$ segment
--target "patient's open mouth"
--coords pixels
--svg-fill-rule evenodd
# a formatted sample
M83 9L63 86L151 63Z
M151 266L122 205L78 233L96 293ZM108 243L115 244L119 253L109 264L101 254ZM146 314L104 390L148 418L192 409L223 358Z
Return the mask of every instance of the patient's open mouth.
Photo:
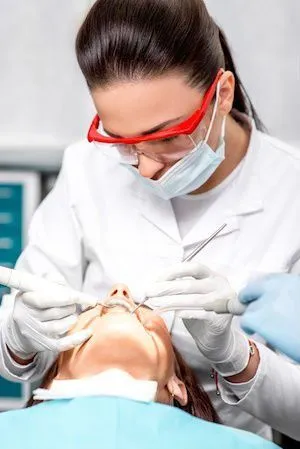
M113 297L114 298L110 298L110 300L103 304L105 308L107 303L108 307L109 308L111 308L113 306L120 306L127 310L127 311L131 313L134 309L134 307L130 305L128 301L124 300L123 298Z

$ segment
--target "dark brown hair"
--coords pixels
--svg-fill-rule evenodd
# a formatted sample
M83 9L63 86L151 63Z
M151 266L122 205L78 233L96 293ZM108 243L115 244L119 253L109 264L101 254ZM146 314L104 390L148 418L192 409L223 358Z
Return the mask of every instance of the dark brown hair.
M207 393L203 389L199 383L193 371L187 364L182 357L176 348L173 347L175 354L176 363L175 364L175 371L178 378L183 381L186 387L188 396L188 402L186 406L182 406L175 401L175 406L182 409L192 415L196 417L204 419L207 421L215 422L219 423L220 421L216 411L215 410Z
M90 89L97 87L103 87L115 81L140 79L155 77L173 71L182 72L191 86L198 88L208 88L216 76L220 68L224 68L233 72L236 81L233 108L240 112L252 115L259 130L264 128L243 86L236 69L226 37L209 14L203 0L98 0L92 7L78 33L76 41L76 50L78 62Z
M178 378L183 381L186 387L188 396L188 402L186 406L182 406L175 400L174 406L181 409L194 416L212 422L220 423L219 418L207 394L199 384L195 375L191 369L186 363L178 351L173 347L175 355L175 371ZM51 382L56 377L58 366L58 362L55 362L45 376L41 384L41 388L47 388ZM27 405L27 407L35 405L43 401L35 401L32 396Z

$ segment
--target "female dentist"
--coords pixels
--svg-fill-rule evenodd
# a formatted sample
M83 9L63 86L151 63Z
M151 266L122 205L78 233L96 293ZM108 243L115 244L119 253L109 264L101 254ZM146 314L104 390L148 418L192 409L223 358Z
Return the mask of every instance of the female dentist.
M204 299L216 299L236 295L242 285L255 274L294 271L300 252L300 235L298 227L300 204L295 194L300 184L300 157L298 151L263 133L261 124L237 74L225 36L209 15L202 0L97 0L79 31L76 44L77 57L91 93L97 112L89 131L88 138L66 149L60 174L55 187L38 209L31 224L29 242L16 267L40 275L60 276L73 288L101 296L117 280L128 284L137 300L147 295L154 305L183 305L186 309ZM193 313L187 310L178 320L172 313L167 317L175 344L202 380L224 424L248 430L270 438L270 426L296 439L300 439L300 373L298 368L271 351L262 343L250 341L231 317L202 312ZM41 377L61 349L67 349L61 339L74 320L75 306L64 298L59 301L46 291L20 295L13 310L1 324L1 374L9 378L27 380ZM228 226L191 263L180 263L199 241L203 241L225 221ZM212 367L219 375L220 396L216 395L214 380L209 375Z

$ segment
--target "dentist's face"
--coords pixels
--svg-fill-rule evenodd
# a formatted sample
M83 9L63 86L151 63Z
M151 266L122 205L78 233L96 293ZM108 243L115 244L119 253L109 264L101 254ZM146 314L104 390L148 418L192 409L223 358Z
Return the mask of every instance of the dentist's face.
M121 283L113 287L106 301L109 305L116 304L112 309L99 306L80 315L77 323L71 332L76 332L86 328L93 329L92 337L82 345L61 355L59 361L59 367L57 379L76 379L94 375L108 369L115 368L123 369L137 379L158 381L159 390L164 390L169 380L174 373L174 355L170 335L162 318L149 309L142 307L133 314L130 313L135 305L128 288ZM161 393L162 402L167 402Z
M96 87L90 92L106 135L119 138L149 135L156 131L160 131L180 124L194 113L200 106L205 94L205 88L191 87L184 74L175 72L165 74L158 77L111 83L105 87ZM177 148L176 153L184 150L182 138L187 136L176 139L168 139L163 143L158 141L150 143L143 142L136 144L135 148L139 154L137 167L141 176L155 180L159 179L178 159L174 153L175 161L172 156L169 163L160 161L155 157L150 158L150 153L155 156L161 157L161 153L168 154L174 152L173 147ZM234 90L234 78L231 72L225 72L221 79L219 106L208 141L211 148L215 149L218 145L224 116L229 113L232 105ZM209 107L203 119L193 135L193 141L197 143L205 138L211 120L213 107L213 102ZM194 147L189 138L189 151Z

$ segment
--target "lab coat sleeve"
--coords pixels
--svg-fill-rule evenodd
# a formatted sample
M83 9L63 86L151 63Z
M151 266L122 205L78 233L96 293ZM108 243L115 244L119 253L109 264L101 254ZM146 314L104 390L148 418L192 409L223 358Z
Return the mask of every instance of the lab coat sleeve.
M3 337L1 331L1 343L0 370L2 376L7 379L15 382L20 381L24 382L31 381L39 380L43 377L45 373L51 366L55 359L55 355L48 353L44 352L36 355L34 361L28 365L24 366L19 364L12 359L9 353Z
M269 425L276 430L293 438L300 441L300 428L299 424L300 420L300 368L296 365L272 351L262 344L255 343L260 353L260 363L255 378L249 382L242 384L235 384L227 382L223 379L220 384L220 391L223 399L227 404L237 406L251 414Z
M72 170L68 168L68 157L65 156L60 174L55 186L37 210L30 225L28 245L21 255L16 265L17 269L43 276L49 275L55 279L55 277L63 277L70 286L80 290L82 286L83 266L82 235L80 226L76 216L75 207L75 201L72 197L72 190L67 172ZM33 363L25 367L15 363L7 352L2 330L5 320L0 320L0 375L9 379L18 380L33 380L42 376L53 361L53 355L47 351L37 354ZM12 299L10 308L6 306L5 314L11 313L13 303Z

